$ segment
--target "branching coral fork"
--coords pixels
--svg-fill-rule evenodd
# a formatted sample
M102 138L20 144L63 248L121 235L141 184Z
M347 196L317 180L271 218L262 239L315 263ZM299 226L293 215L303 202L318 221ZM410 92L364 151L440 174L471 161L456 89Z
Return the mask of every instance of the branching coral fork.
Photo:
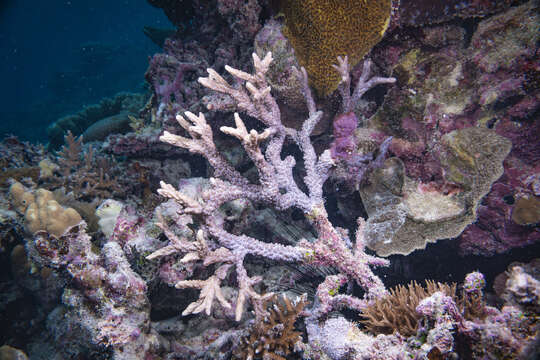
M340 282L354 280L363 287L366 293L363 300L341 295L338 302L333 300L325 307L330 308L335 304L345 304L357 308L366 301L370 301L387 293L382 282L371 270L369 266L385 266L387 261L365 254L361 222L357 234L357 245L355 251L351 250L348 235L331 224L325 209L322 188L334 163L328 150L317 156L310 140L311 132L323 114L317 110L308 85L306 70L298 71L309 111L309 116L299 131L282 125L278 104L272 96L265 75L273 58L269 52L263 59L253 54L255 73L251 74L227 67L227 71L236 78L243 81L243 85L232 87L214 71L210 69L208 78L200 78L199 82L210 89L227 94L235 99L238 110L256 118L268 127L262 132L248 131L238 112L234 114L235 127L221 127L222 132L239 139L258 170L260 184L251 184L226 161L216 149L210 127L203 114L184 113L188 120L178 115L177 120L192 138L186 138L166 132L161 139L173 145L186 148L207 158L216 171L216 178L210 179L211 188L207 190L197 199L192 199L170 185L162 183L159 193L174 200L183 207L183 212L193 214L200 222L202 233L197 235L198 245L188 247L170 235L171 245L180 251L189 253L182 260L202 261L205 266L214 263L221 264L213 275L205 280L188 280L179 282L176 287L193 287L201 289L200 298L188 306L187 313L210 311L215 298L226 308L228 303L221 298L220 284L225 279L228 268L234 266L239 287L236 303L236 319L240 320L246 300L251 303L257 317L265 316L266 311L263 305L272 294L258 294L252 286L261 280L260 276L249 277L243 263L247 254L280 261L311 263L315 265L334 266L340 273ZM295 207L303 211L318 233L318 239L314 242L302 241L296 246L267 243L246 235L232 234L225 229L226 219L219 209L223 204L237 199L246 199L267 204L281 210ZM302 152L306 174L303 179L308 191L303 192L295 181L292 171L296 160L291 156L282 158L281 153L286 138L293 140ZM216 240L217 250L210 251L203 245L206 237ZM268 142L263 153L260 147L262 141ZM162 254L170 254L173 249L169 248ZM328 298L322 295L320 300L325 302Z

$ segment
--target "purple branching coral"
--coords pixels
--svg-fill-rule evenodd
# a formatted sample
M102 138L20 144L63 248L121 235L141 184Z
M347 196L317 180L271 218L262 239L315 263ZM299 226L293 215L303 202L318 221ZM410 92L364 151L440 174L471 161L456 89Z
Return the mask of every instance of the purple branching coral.
M346 231L332 226L325 209L322 188L334 163L328 150L317 156L310 140L310 135L323 113L317 110L309 88L305 70L295 70L303 86L303 92L310 115L299 131L282 125L278 104L272 96L265 75L272 61L270 52L262 59L253 53L255 73L251 74L226 66L226 70L244 86L232 86L212 69L208 69L209 76L198 80L203 86L232 97L236 101L237 110L257 119L267 128L263 131L248 130L238 113L234 113L235 127L220 127L222 132L238 139L258 170L258 183L251 183L230 164L216 148L211 128L203 114L184 113L187 118L177 115L178 122L191 138L184 137L165 131L160 140L204 156L215 170L214 177L210 179L210 185L197 200L163 182L158 192L163 196L175 200L181 207L181 214L189 214L200 223L196 243L177 236L162 224L162 228L170 241L168 245L149 255L149 259L176 253L185 253L183 262L201 262L204 266L219 264L214 274L205 280L184 280L177 283L176 288L197 288L201 290L199 299L188 306L183 315L204 312L210 314L215 298L226 308L232 307L221 291L220 284L228 275L230 269L235 268L239 289L236 301L236 321L241 319L246 301L251 303L258 318L265 315L265 301L274 294L258 294L253 286L261 280L260 276L249 276L244 266L245 255L253 255L275 260L334 267L340 274L328 277L319 288L319 303L311 313L316 317L344 305L360 311L368 302L387 294L382 282L371 270L370 266L387 266L389 261L365 254L362 228L364 221L360 219L354 249ZM318 233L318 237L313 243L303 239L295 246L267 243L249 236L233 234L225 229L226 216L218 210L222 205L238 198L268 204L279 210L299 208ZM302 151L305 170L303 181L308 191L304 192L294 179L293 172L296 162L292 156L282 157L282 148L289 139ZM365 290L363 299L339 293L339 286L350 281L355 281ZM261 149L263 141L267 145ZM211 104L207 108L214 110Z
M358 149L358 143L355 138L355 131L359 124L358 118L352 110L354 106L369 89L379 84L395 83L395 78L375 77L369 78L372 64L370 60L365 60L363 66L362 74L359 78L352 94L350 91L351 86L350 71L348 64L347 57L344 58L338 57L338 65L333 66L342 76L341 82L338 88L342 98L342 113L335 118L333 122L333 131L334 139L330 148L332 159L338 163L340 176L344 181L353 185L359 185L369 172L382 166L393 137L388 137L381 145L376 156L374 152L364 153Z

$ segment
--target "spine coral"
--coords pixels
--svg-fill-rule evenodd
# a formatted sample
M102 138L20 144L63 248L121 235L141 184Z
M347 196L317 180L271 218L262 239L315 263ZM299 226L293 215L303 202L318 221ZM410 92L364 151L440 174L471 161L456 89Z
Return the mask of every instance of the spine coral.
M318 289L319 304L312 314L318 317L338 306L346 306L360 310L370 301L386 294L383 283L371 270L370 266L387 266L386 260L368 255L364 252L363 222L360 218L354 249L346 233L331 224L324 206L323 186L334 163L328 150L318 157L310 141L310 135L323 113L317 110L309 88L305 69L296 72L302 82L309 115L299 131L282 125L279 107L273 97L265 76L273 57L269 52L263 59L253 54L255 72L251 74L226 66L227 70L242 86L233 86L212 69L208 69L209 76L198 80L204 86L233 98L238 111L257 119L266 127L262 132L248 129L238 113L234 113L235 127L220 127L222 132L238 139L258 170L258 183L251 183L232 166L216 148L212 131L203 114L185 113L185 118L177 114L177 121L190 137L184 137L165 131L160 140L204 156L215 170L215 178L210 179L211 187L197 200L163 182L158 192L163 196L174 200L181 206L183 214L191 215L201 223L196 243L179 238L162 223L162 228L170 241L168 245L150 255L150 259L179 252L185 254L183 261L190 262L200 261L204 266L219 264L214 274L206 280L184 280L177 283L176 288L201 288L200 298L184 310L184 315L205 311L209 315L215 298L226 308L231 306L221 293L220 286L231 268L235 268L239 288L236 304L236 319L241 320L245 302L250 301L258 318L266 314L264 304L273 294L259 294L252 287L261 280L260 276L249 277L243 263L247 254L280 261L309 263L313 265L333 266L340 274L329 276ZM279 210L285 210L293 207L301 210L319 235L314 242L302 240L295 246L267 243L246 235L237 235L225 230L226 217L218 210L222 205L237 199L246 199L267 204ZM282 157L282 149L286 141L294 142L302 152L305 171L303 181L308 191L303 191L292 175L296 162L292 156ZM365 293L362 299L339 293L339 286L353 280L364 289ZM208 110L216 110L210 102ZM266 143L263 151L261 143Z

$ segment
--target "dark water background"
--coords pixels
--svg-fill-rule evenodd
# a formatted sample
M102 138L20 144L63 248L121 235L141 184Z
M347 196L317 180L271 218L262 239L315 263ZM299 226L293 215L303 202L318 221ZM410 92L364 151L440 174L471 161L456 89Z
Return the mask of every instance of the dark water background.
M0 0L0 139L9 134L17 135L20 139L36 142L47 142L46 127L60 117L78 111L86 104L93 104L120 91L144 92L144 75L149 57L160 49L143 34L143 26L173 28L160 9L153 8L144 0L53 0L49 1L33 0Z

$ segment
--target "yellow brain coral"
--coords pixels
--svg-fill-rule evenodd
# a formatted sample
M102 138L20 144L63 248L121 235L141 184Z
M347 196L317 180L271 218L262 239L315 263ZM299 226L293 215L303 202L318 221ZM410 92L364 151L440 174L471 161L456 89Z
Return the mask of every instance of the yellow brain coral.
M321 96L327 96L336 89L340 79L339 74L330 66L336 63L337 57L347 55L351 66L356 65L371 49L376 43L380 41L389 24L392 11L392 0L281 0L281 10L285 16L285 27L284 32L294 48L299 63L306 68L312 85Z

